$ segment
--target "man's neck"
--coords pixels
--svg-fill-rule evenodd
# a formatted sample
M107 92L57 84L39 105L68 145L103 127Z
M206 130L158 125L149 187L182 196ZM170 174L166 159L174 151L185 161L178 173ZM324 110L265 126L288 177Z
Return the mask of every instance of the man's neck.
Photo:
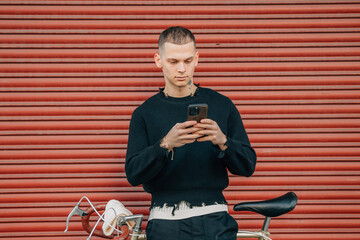
M164 94L167 96L178 98L186 97L194 94L197 88L197 86L193 84L190 85L190 86L179 88L168 88L165 85Z

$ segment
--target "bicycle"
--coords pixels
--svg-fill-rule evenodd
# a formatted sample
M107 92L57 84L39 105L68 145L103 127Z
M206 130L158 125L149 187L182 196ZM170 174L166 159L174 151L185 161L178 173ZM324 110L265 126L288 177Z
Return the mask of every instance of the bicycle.
M114 227L114 233L107 237L102 231L95 229L101 220L105 221L104 216L105 212L102 214L98 213L105 210L105 204L99 204L94 206L86 196L80 199L80 200L69 214L67 218L65 233L68 230L70 218L75 215L79 215L82 219L82 225L85 231L89 233L87 240L93 235L104 238L116 240L146 240L146 234L142 231L141 226L143 219L143 215L139 214L119 217L115 227ZM260 240L271 240L269 229L268 231L271 218L280 216L293 210L297 203L297 195L293 192L289 192L281 196L269 200L261 201L245 202L234 205L234 211L251 211L263 215L265 218L261 231L243 231L239 230L237 234L237 238L254 238ZM91 216L94 212L100 217L92 229L89 222ZM84 210L79 207L83 199L86 199L91 206ZM131 234L128 224L129 221L135 221L135 225L133 228Z

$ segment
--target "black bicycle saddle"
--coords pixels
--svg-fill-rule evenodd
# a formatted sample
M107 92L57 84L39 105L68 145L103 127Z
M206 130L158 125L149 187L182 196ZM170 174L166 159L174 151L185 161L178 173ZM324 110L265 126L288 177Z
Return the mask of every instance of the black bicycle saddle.
M298 199L296 194L292 192L288 192L280 197L264 201L248 202L240 203L235 205L233 209L236 211L250 211L255 212L267 217L276 217L289 212L294 209L297 203L297 199Z

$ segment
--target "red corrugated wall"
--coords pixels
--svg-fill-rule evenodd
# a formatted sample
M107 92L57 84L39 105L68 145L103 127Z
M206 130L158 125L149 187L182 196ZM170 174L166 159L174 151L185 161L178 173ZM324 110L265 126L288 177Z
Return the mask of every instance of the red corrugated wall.
M27 240L36 239L86 239L77 216L72 219L69 233L64 233L66 216L78 200L85 195L97 204L114 198L120 200L134 212L147 215L150 197L139 187L131 187L125 178L124 167L129 119L134 108L156 92L163 83L162 75L153 63L158 33L172 25L180 25L190 28L197 37L200 60L195 79L201 86L213 88L228 96L234 101L242 115L249 137L258 154L258 163L255 175L250 178L231 176L231 183L225 194L231 206L240 201L268 199L293 190L299 197L299 204L293 212L272 221L270 228L273 239L317 240L334 239L360 239L360 56L360 1L342 0L325 0L181 1L49 0L1 0L0 8L0 240L11 239ZM262 217L249 213L233 213L243 231L261 228Z

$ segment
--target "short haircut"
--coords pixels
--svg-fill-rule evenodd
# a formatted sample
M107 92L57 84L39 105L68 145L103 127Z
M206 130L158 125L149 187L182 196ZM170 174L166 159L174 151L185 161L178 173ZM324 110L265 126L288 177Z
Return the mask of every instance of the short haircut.
M175 27L170 27L165 30L160 34L158 42L159 52L163 45L167 42L175 44L180 45L186 44L192 42L194 43L194 47L196 48L196 43L195 38L193 34L190 30L183 27L177 26L173 26Z

